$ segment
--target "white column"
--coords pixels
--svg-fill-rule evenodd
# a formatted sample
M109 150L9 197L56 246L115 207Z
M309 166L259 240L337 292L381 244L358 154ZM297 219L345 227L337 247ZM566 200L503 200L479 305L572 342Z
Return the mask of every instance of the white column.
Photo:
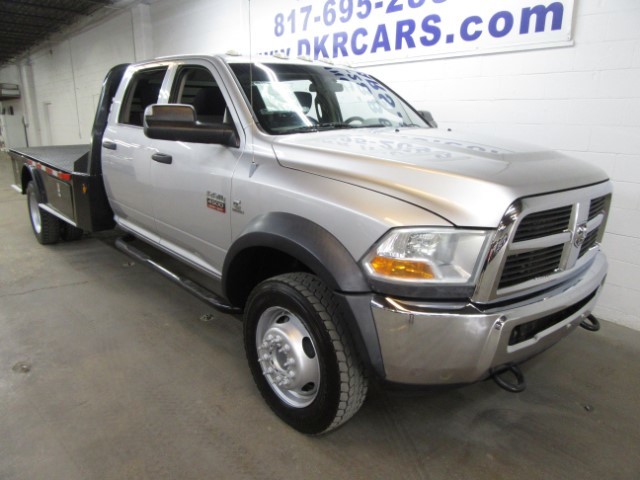
M41 131L37 106L37 98L35 88L35 84L32 66L30 57L21 62L19 68L20 74L21 94L24 116L24 121L28 142L30 146L38 146L42 144Z
M132 22L132 27L134 46L135 60L138 61L149 59L154 56L153 47L150 8L148 4L140 3L131 8Z

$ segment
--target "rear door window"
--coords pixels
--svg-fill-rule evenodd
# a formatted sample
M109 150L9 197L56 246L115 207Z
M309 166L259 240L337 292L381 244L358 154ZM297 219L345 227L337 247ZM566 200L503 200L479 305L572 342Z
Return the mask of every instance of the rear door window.
M137 126L142 126L144 113L147 106L157 103L160 91L165 75L167 71L167 67L161 67L142 70L135 73L130 81L120 113L119 123Z

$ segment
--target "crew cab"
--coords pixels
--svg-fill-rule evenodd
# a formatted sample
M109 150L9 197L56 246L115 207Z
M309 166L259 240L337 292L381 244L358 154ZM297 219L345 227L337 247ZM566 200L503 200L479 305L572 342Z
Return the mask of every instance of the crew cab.
M370 381L411 386L468 384L492 377L508 390L521 391L525 382L517 365L553 345L580 325L594 331L599 325L592 313L608 269L600 246L611 198L612 185L602 170L552 151L438 128L430 115L416 110L381 81L366 73L335 65L282 58L196 55L165 58L112 68L105 80L89 146L19 148L11 151L16 188L27 195L31 223L38 241L48 244L116 226L126 234L117 245L222 310L243 316L245 352L257 387L276 415L301 432L317 434L337 428L356 413L364 401ZM203 287L187 277L170 272L129 239L144 242L208 276L213 286Z

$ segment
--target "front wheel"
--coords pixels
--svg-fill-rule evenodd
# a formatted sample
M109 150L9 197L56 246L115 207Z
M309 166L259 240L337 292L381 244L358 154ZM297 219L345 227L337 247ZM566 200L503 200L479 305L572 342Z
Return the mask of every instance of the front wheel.
M337 302L329 288L318 277L305 273L291 273L268 279L257 286L251 294L246 307L244 330L245 350L254 379L262 395L273 411L288 424L302 433L313 434L325 433L343 424L359 410L366 396L368 384L360 361L354 349Z
M54 244L59 240L61 228L61 221L53 215L39 207L38 193L35 183L32 181L28 183L26 191L29 214L33 231L39 243L44 245L49 244Z

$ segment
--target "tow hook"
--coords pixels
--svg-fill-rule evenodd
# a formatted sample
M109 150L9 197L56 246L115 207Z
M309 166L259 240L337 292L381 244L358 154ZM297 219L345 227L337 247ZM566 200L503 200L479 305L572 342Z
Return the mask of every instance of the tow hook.
M580 326L585 329L589 331L595 332L600 330L601 326L599 321L593 314L589 314L580 324Z
M517 364L507 364L490 369L490 375L497 385L508 392L515 393L520 393L526 389L526 383L522 372ZM515 383L505 380L504 375L509 371L515 378Z

